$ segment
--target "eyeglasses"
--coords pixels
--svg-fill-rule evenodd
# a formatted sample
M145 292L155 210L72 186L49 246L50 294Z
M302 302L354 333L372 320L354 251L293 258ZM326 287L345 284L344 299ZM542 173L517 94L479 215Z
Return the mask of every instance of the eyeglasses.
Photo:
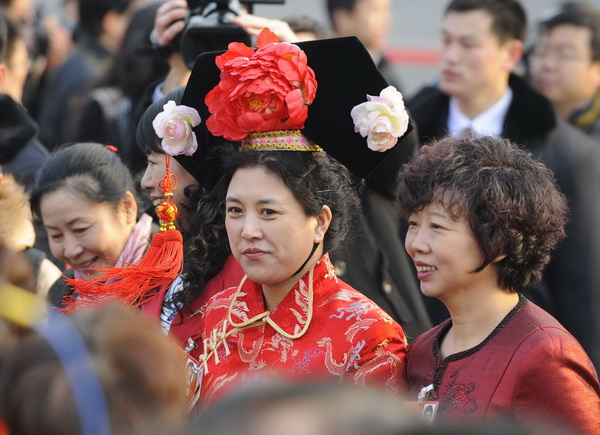
M572 51L557 49L542 49L534 49L531 54L532 58L540 60L551 60L559 62L576 62L583 61L589 59L589 58L578 53Z

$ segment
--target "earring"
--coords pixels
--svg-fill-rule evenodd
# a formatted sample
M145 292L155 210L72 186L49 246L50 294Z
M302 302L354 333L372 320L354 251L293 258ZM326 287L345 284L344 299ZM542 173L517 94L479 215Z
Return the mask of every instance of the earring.
M318 241L320 239L321 235L319 234L315 234L315 237Z

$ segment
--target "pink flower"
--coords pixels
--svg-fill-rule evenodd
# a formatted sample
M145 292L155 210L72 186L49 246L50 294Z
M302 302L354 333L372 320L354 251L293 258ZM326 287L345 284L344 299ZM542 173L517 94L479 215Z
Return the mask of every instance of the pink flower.
M269 29L265 28L258 37L258 51L239 43L230 44L227 53L216 57L216 63L221 71L221 82L207 94L205 101L211 114L206 125L213 135L222 136L229 140L240 141L251 133L269 131L302 129L308 115L308 106L315 98L317 86L314 72L307 64L306 54L297 46L289 43L281 43Z
M161 145L166 153L172 156L183 154L189 156L193 155L198 147L197 140L192 128L200 124L201 119L196 109L183 105L178 105L172 100L166 103L163 107L164 110L155 117L152 124L157 136L162 139Z
M409 122L409 117L404 105L402 94L391 85L381 91L379 97L367 95L368 101L354 107L351 112L356 132L360 133L362 137L367 137L367 146L374 151L378 151L383 152L393 147L401 136L407 131Z

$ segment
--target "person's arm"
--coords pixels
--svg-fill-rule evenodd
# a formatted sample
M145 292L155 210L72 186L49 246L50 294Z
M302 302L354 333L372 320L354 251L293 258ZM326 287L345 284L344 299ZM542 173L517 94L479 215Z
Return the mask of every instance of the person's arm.
M154 44L160 47L168 47L179 34L184 30L185 26L184 20L188 11L188 6L186 0L172 0L165 3L158 8L155 19L154 27L151 34L151 39ZM186 66L181 55L177 50L168 55L167 59L170 66L170 69L161 87L161 91L163 95L178 87L186 84L190 74L190 70Z
M563 331L547 328L530 337L531 343L518 375L513 400L513 413L517 420L529 421L535 424L543 423L552 424L552 418L559 424L565 424L568 428L583 434L600 434L600 386L591 362L579 344L574 338Z
M355 384L365 386L378 386L395 393L404 393L408 390L405 367L406 355L408 347L404 333L399 325L385 315L368 326L360 325L362 331L354 336L353 343L353 349L349 355L349 360L346 367L346 373L344 377L348 380L352 379ZM365 323L371 320L365 320L358 323Z

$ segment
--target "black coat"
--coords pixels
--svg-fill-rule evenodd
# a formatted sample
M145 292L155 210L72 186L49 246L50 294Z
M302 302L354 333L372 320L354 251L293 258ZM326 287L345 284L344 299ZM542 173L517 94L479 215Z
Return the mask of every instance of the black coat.
M568 200L571 215L566 238L557 248L550 263L545 270L542 283L527 295L552 314L579 340L596 366L600 368L600 149L594 141L557 117L550 102L517 76L512 75L509 84L513 92L513 98L504 122L503 136L522 146L550 168L554 173L560 188ZM421 144L447 135L447 123L449 98L436 87L427 87L420 91L408 104L413 119L418 127Z
M411 132L373 172L366 181L366 186L363 197L363 209L351 230L352 236L344 245L342 250L332 253L331 257L340 278L375 302L401 325L409 341L432 326L414 274L412 262L406 253L400 233L399 222L395 208L395 180L400 166L408 160L417 149L417 133Z
M15 179L28 189L32 186L36 172L42 165L48 157L49 153L37 138L38 127L22 105L17 103L7 94L0 94L0 164L3 170L14 175Z

